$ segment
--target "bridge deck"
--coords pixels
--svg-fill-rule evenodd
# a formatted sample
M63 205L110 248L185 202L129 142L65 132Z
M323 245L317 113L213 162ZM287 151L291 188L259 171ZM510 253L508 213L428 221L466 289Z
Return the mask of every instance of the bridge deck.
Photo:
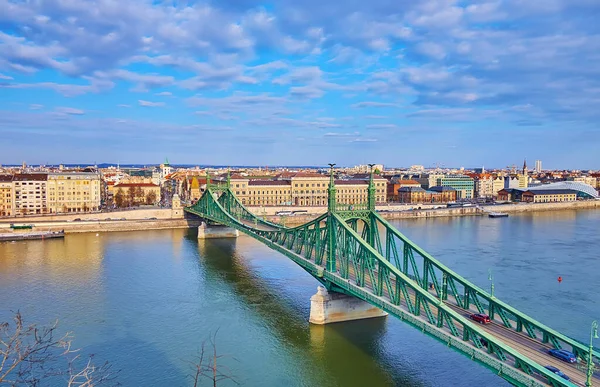
M553 347L548 343L543 343L530 337L525 332L519 333L512 329L505 327L503 324L493 320L491 324L480 324L485 331L532 360L543 366L550 365L559 369L572 379L569 379L573 384L584 387L586 379L586 369L576 364L568 363L549 355L547 351ZM448 295L448 299L443 302L458 313L467 318L474 313L479 313L475 308L466 310L456 305L456 302L453 296ZM425 323L429 323L428 322L424 309L421 309L422 315L417 317ZM383 299L391 304L391 299L386 289L384 289ZM350 269L350 280L356 286L354 271L352 267ZM411 300L414 306L415 300L414 290L408 289ZM546 379L537 374L533 376L542 383L546 383ZM596 381L600 381L600 375L596 372L593 378ZM434 305L431 309L434 316L438 312ZM456 326L461 336L463 332L461 326ZM367 277L364 282L370 283L370 279ZM436 295L433 290L429 292L436 297ZM392 285L396 284L392 277ZM367 286L362 288L368 290ZM402 308L407 308L403 304ZM481 351L486 351L484 347ZM337 275L342 278L338 273Z

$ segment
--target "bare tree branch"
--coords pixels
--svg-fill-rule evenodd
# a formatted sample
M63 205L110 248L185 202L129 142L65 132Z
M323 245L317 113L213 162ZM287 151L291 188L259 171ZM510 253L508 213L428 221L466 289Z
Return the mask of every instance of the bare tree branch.
M83 370L77 370L74 366L80 355L73 355L78 351L72 349L72 336L70 332L57 337L58 321L48 327L38 328L35 324L25 325L21 314L18 310L13 317L13 323L6 322L0 323L0 384L38 386L47 378L67 375L69 382L68 386L79 386L90 387L113 381L116 374L107 363L99 367L93 366L91 356Z
M218 330L213 334L209 335L208 339L202 342L199 354L194 362L189 362L192 366L194 373L193 378L194 382L193 387L199 387L200 380L203 378L209 379L212 383L213 387L216 387L218 382L225 380L229 380L234 383L240 385L228 371L227 367L218 364L218 360L224 357L223 355L219 355L217 351L216 338ZM211 353L210 358L206 358L206 349L207 341L211 348ZM225 369L228 373L224 372Z

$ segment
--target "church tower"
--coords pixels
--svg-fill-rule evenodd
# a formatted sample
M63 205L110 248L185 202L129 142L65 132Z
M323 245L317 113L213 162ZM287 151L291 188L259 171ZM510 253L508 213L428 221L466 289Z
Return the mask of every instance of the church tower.
M524 159L523 170L522 169L522 174L526 176L528 175L528 170L526 162L526 159Z

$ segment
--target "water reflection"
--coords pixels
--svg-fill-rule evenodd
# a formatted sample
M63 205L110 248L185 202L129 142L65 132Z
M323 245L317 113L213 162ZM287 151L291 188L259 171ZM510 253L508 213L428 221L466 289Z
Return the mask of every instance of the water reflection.
M277 336L282 343L294 349L302 366L311 370L304 373L308 379L302 385L318 385L359 386L369 385L386 386L395 385L392 379L402 379L410 385L419 384L403 375L389 375L395 370L382 368L380 362L383 352L380 348L380 340L385 336L386 318L375 319L320 326L307 323L309 299L306 290L310 288L314 292L318 283L314 280L305 285L301 295L302 300L290 300L290 293L296 293L297 289L278 289L261 278L239 252L246 252L256 248L256 242L248 238L202 240L195 242L190 235L190 243L198 243L199 252L207 269L217 275L229 284L235 292L252 311L258 314L273 334ZM286 258L276 253L269 252L270 259L285 263ZM267 256L260 260L262 266ZM302 303L304 307L298 307L298 302ZM285 296L280 292L289 292Z

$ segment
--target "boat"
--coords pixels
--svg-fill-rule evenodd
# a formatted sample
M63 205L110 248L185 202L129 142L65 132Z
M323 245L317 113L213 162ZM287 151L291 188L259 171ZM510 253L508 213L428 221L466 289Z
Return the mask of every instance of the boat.
M16 225L16 224L11 223L10 226L11 229L16 230L27 229L31 230L33 227L33 225L29 224Z
M49 231L37 232L33 232L5 233L0 233L0 241L8 241L29 240L33 240L59 238L64 238L64 230L59 231Z
M496 218L507 217L510 216L506 213L495 212L491 212L487 215L491 218Z

